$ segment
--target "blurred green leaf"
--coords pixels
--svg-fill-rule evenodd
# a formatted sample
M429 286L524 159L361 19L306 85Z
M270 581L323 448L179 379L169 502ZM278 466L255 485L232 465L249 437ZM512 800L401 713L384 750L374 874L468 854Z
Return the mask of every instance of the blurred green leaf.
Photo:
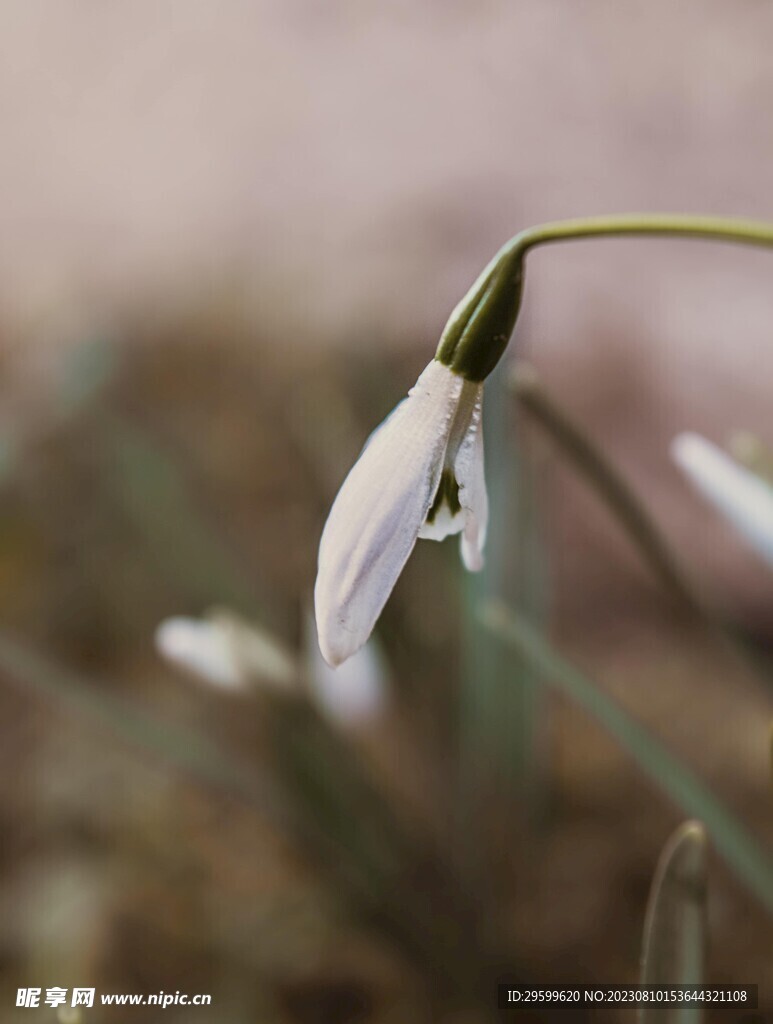
M115 473L112 482L115 492L132 521L136 524L157 564L182 584L194 600L205 606L220 604L232 606L245 615L271 621L271 602L260 592L254 580L249 582L236 557L221 540L216 531L199 512L180 469L142 429L123 419L112 416L106 420L103 442L111 452Z
M685 610L701 619L709 614L665 539L637 494L600 448L545 391L535 370L527 364L519 363L510 377L510 385L519 402L546 432L561 452L606 504L625 530L664 587Z
M530 662L546 682L588 712L609 733L656 784L687 813L703 821L717 849L745 884L773 915L773 860L693 772L666 749L660 741L602 690L561 658L550 646L538 631L521 616L500 603L493 603L482 609L482 619L493 633L507 641L515 651Z
M77 412L102 393L114 378L120 362L118 346L109 338L96 338L82 342L75 347L64 364L59 393L59 414L64 417Z
M271 790L255 772L237 763L207 737L191 729L160 720L130 702L111 693L108 688L84 680L78 673L63 667L5 634L0 633L0 673L34 695L53 702L66 712L79 716L109 729L124 741L145 751L199 781L219 787L273 819L283 819L280 806Z

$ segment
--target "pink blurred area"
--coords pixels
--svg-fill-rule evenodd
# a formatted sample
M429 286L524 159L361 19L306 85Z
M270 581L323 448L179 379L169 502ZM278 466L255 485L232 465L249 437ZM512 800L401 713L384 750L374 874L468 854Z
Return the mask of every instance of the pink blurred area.
M769 116L773 71L768 52L773 12L759 3L684 2L628 6L555 0L374 4L238 0L104 4L26 0L0 9L0 93L3 97L0 161L0 291L4 316L34 345L42 309L66 304L78 326L127 303L164 304L171 294L243 274L256 315L308 342L332 342L360 323L364 344L376 321L385 334L421 326L432 333L496 247L517 230L537 221L609 211L666 209L766 217L773 142ZM739 375L766 355L773 301L766 255L620 243L580 248L542 259L534 276L542 349L572 354L589 328L581 297L629 322L647 316L647 346L674 377L699 355L716 369Z

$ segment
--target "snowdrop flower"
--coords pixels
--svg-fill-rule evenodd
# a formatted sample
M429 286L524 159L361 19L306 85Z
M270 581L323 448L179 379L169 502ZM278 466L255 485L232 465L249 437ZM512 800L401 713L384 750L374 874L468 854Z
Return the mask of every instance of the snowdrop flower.
M340 490L330 512L320 543L315 603L320 650L331 667L341 664L365 643L419 536L439 540L461 531L462 558L468 570L480 569L488 515L483 459L482 412L482 384L468 381L437 360L431 361L405 399L371 437Z
M502 354L512 331L520 300L521 268L496 257L450 316L434 358L406 397L371 437L339 491L322 534L315 591L315 607L320 651L331 666L340 665L366 642L418 538L441 539L461 532L461 557L466 568L475 572L482 567L489 504L485 485L482 421L483 382Z
M726 453L699 435L684 432L672 442L671 455L697 490L727 518L769 565L773 567L773 487L729 457Z
M212 611L203 619L172 617L160 623L155 634L156 647L163 658L202 680L218 687L235 690L243 689L254 679L264 680L281 689L290 688L297 676L297 667L294 658L270 636L228 611Z

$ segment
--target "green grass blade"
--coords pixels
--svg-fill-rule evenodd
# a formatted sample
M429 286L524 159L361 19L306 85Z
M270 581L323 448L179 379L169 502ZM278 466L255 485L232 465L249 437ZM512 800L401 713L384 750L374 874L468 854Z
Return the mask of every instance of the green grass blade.
M540 705L541 687L529 664L520 664L514 673L512 654L503 643L494 643L479 621L477 611L482 601L493 599L504 601L538 622L544 621L546 608L544 560L535 507L531 461L522 457L500 371L496 371L486 390L486 455L491 505L502 512L490 523L484 569L480 573L464 574L464 596L463 666L460 713L463 767L467 773L472 802L477 802L483 775L494 771L510 790L514 790L535 810L541 806L540 733L544 709Z
M116 416L105 418L102 441L109 453L114 471L109 483L130 520L135 523L159 569L181 584L193 599L203 605L222 604L238 609L241 613L270 622L272 603L253 580L248 580L236 557L222 541L216 530L198 510L181 469L144 430L127 420Z
M699 821L687 821L672 835L661 853L651 888L645 921L640 980L643 985L657 985L665 987L676 984L703 984L705 976L707 913L706 869L707 845L706 831ZM654 1024L665 1021L669 1024L698 1024L702 1017L700 1006L655 1006L643 1008L639 1015L640 1024Z
M703 822L716 848L747 888L759 898L769 912L773 915L773 859L757 842L693 772L670 752L660 741L602 690L564 660L529 623L502 604L491 604L482 611L483 620L492 632L505 640L540 673L547 683L581 707L606 729L637 764L683 811Z
M712 617L638 495L599 447L546 392L533 368L520 362L511 375L510 384L520 404L550 437L559 450L607 505L641 553L645 561L679 606L699 618Z
M236 761L207 737L195 730L157 719L134 704L83 678L76 672L62 667L8 635L0 632L0 672L5 680L67 713L90 722L99 728L106 728L124 742L155 757L189 777L224 790L231 796L243 801L272 820L284 820L285 816L276 796L257 774Z

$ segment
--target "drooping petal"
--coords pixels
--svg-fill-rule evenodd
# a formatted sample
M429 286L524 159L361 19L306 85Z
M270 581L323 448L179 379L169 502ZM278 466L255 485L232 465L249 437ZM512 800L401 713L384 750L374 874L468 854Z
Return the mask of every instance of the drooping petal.
M720 449L699 435L686 433L675 438L671 448L672 456L699 492L721 512L747 540L769 565L773 566L773 488L757 476L742 467Z
M321 538L315 596L315 608L320 648L329 665L338 665L361 647L367 639L411 551L434 498L439 483L450 432L463 380L434 359L420 376L414 388L371 439L342 486L332 508Z
M488 498L485 477L482 410L483 389L481 384L478 389L470 421L456 456L455 473L459 488L459 500L464 516L464 527L461 539L461 554L464 565L470 571L480 571L483 566L483 555L488 523Z

